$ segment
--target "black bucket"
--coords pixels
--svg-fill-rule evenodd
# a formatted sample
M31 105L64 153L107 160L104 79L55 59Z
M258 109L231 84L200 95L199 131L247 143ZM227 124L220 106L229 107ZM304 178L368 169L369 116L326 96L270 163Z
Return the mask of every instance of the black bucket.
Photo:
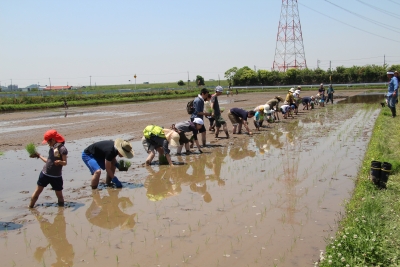
M381 169L380 183L379 186L381 189L386 189L386 185L392 168L392 164L391 164L387 162L383 162L381 166L382 166Z
M371 165L370 174L371 180L375 185L379 186L380 182L381 172L382 167L382 163L378 161L371 161Z

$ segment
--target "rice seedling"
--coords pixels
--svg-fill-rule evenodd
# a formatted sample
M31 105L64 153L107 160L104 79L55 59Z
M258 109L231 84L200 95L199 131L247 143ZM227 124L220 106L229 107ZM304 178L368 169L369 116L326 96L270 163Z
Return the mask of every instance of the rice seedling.
M131 166L131 162L123 160L122 158L121 161L120 159L118 163L119 165L119 170L122 171L127 171Z
M26 145L25 148L29 155L30 156L35 156L37 153L36 147L34 143L30 143Z

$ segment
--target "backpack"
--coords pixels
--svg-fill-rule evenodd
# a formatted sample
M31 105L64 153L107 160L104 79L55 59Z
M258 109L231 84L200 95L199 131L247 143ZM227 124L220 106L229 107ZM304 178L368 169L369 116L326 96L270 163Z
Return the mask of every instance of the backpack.
M159 126L153 125L149 125L143 130L143 134L146 139L148 139L152 136L157 136L163 138L165 138L165 135L163 131L163 128Z
M195 111L193 103L194 103L194 99L190 101L187 103L186 109L188 114L193 114L194 110Z

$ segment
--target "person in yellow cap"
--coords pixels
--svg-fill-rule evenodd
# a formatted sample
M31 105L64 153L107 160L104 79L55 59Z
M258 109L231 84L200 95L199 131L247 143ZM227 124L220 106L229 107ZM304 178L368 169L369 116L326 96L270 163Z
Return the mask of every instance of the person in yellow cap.
M171 159L169 145L176 147L178 147L180 138L179 134L175 130L169 129L165 129L159 126L155 125L147 125L143 131L144 136L146 144L148 156L145 163L146 165L150 165L155 156L155 151L156 149L161 156L165 155L169 165L173 167L173 163Z
M37 183L37 187L32 196L30 201L29 208L33 208L39 196L45 187L49 184L51 185L58 199L58 206L64 206L64 200L62 192L63 188L62 167L67 165L67 156L68 152L65 146L65 138L55 130L53 129L47 131L44 135L44 139L42 143L47 143L50 147L49 151L49 155L47 158L37 153L37 152L29 157L41 159L45 164L39 176Z
M82 159L86 165L89 169L92 175L91 184L92 189L97 189L100 180L101 170L106 170L106 184L108 185L115 184L117 188L121 188L122 184L115 175L115 170L119 166L116 160L117 156L121 157L125 157L129 159L134 156L134 152L130 143L120 138L119 138L114 141L110 140L100 141L93 144L87 147L82 153Z

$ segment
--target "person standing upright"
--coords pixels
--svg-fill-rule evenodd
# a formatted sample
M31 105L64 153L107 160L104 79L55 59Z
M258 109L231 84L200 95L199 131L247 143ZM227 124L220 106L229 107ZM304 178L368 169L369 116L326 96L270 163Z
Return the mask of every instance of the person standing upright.
M209 92L206 88L202 88L204 89L201 89L200 94L194 99L193 106L194 110L192 114L191 115L191 121L193 122L195 118L199 118L203 120L204 122L204 116L211 116L212 114L204 111L204 103L207 98ZM206 145L206 129L203 123L203 126L199 129L199 133L201 133L203 147L207 146Z
M226 138L229 138L229 135L226 122L225 121L222 117L220 108L218 100L218 96L222 95L223 89L220 85L215 88L215 93L211 98L210 103L211 101L212 116L214 117L215 121L216 128L215 137L218 138L219 133L221 126L222 126L226 136Z
M329 86L327 92L327 100L326 104L330 103L329 102L330 99L332 104L333 104L333 96L334 90L331 83L330 85L329 83Z
M387 71L387 77L390 79L388 87L388 92L386 96L387 96L388 107L389 107L392 113L392 118L396 117L396 106L395 108L397 98L398 96L398 79L394 76L394 72L389 71L388 73Z

